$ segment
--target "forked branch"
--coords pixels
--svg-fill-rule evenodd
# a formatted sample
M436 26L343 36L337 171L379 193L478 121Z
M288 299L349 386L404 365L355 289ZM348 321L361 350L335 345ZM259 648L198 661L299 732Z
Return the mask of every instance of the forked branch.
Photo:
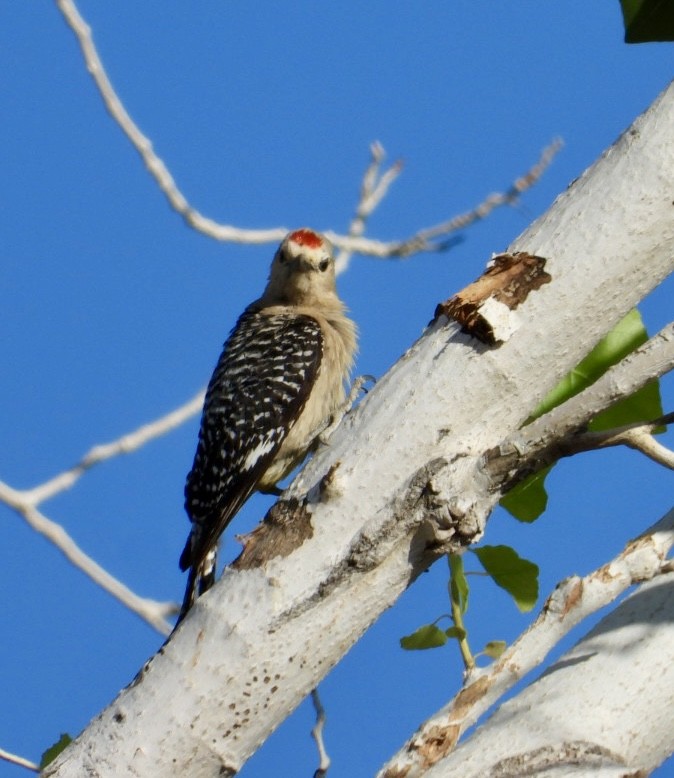
M59 10L78 40L87 69L92 77L107 110L128 138L173 209L195 230L219 241L248 244L262 244L280 242L288 230L284 227L255 230L240 228L219 223L203 215L191 206L177 185L164 161L157 155L149 138L143 134L131 117L114 89L95 46L91 29L79 12L74 0L56 0ZM538 180L561 146L561 141L555 140L543 152L537 163L510 186L506 192L489 195L484 202L472 210L433 227L423 229L407 239L387 242L362 238L358 220L364 220L383 197L398 172L395 165L377 179L379 162L375 159L378 151L373 152L374 159L366 176L359 209L348 235L326 231L325 234L338 249L379 258L403 257L422 252L441 250L447 246L447 236L484 217L496 207L511 204L523 192Z
M94 447L73 467L29 490L16 490L0 481L0 500L22 517L31 528L43 536L60 550L70 562L106 591L164 635L169 634L173 627L166 618L178 611L174 602L160 602L140 596L99 565L96 561L83 551L65 529L38 510L40 504L72 486L90 468L113 457L134 451L151 441L167 433L200 411L203 401L202 391L185 404L148 424L144 425L112 442Z

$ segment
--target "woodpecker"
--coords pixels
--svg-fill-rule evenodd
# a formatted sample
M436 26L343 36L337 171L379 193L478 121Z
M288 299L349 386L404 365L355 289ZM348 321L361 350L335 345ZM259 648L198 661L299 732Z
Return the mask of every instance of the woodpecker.
M312 451L322 428L345 401L345 389L356 352L357 336L355 323L347 317L345 306L336 293L333 248L326 238L305 227L285 236L274 256L267 285L261 297L244 310L226 341L206 392L196 454L185 485L185 508L193 525L179 562L181 570L190 570L179 622L198 596L214 583L217 543L224 529L254 491L273 492L279 482Z

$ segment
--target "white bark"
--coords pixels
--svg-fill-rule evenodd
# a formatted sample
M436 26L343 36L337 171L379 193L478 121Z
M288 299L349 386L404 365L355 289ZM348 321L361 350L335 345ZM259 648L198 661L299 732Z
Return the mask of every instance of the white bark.
M440 523L443 538L456 544L477 539L498 496L480 464L483 453L517 430L543 396L623 315L674 269L672 183L674 179L674 89L672 85L645 115L510 248L544 256L553 281L532 294L517 310L517 331L499 348L488 348L441 319L401 358L298 478L290 491L297 497L309 492L313 536L287 557L277 557L260 569L228 571L148 666L136 684L124 690L45 774L63 776L210 776L234 772L431 560L426 544L439 536L430 529ZM330 469L329 484L319 485Z
M674 507L659 521L636 539L631 540L616 558L584 577L572 576L561 582L547 599L535 621L494 663L483 669L475 669L467 675L462 689L447 705L427 720L404 746L378 773L378 778L419 778L427 775L428 770L450 754L463 734L488 712L519 682L538 668L563 637L589 616L615 601L631 587L672 571L668 556L674 543ZM599 700L615 701L615 696L605 696L603 686L616 682L604 672L595 672L589 684L568 685L556 700L561 701L555 716L566 722L566 711L572 710L579 727L584 719L576 713L581 703L586 702L588 691L592 690L595 708L591 712L591 717L631 723L619 715L630 696L619 699L619 711L599 709ZM531 722L497 716L486 725L496 738L502 737L512 721L514 742L518 741L530 726L535 732L539 727L537 705L530 700ZM485 751L483 765L485 775L500 762L501 766L518 755L514 749L506 756ZM649 663L635 661L628 676L633 684L642 673L650 676L653 669ZM543 752L547 755L567 745L563 738L550 738ZM441 767L445 771L458 764L453 754ZM532 746L531 756L542 754L539 742ZM672 742L661 737L660 743L671 750ZM670 705L664 705L668 715L662 717L664 722L671 716ZM577 689L583 700L576 700L572 695ZM648 700L657 708L657 694ZM659 752L660 761L669 754L667 750ZM614 738L619 731L628 736L621 727L615 727ZM616 642L621 639L616 631ZM520 762L519 773L524 772ZM668 693L666 684L662 691Z
M507 702L463 745L423 775L429 778L460 775L464 778L480 778L516 776L606 776L647 775L668 757L673 748L674 650L674 573L669 573L642 585L573 648L552 665L538 681Z

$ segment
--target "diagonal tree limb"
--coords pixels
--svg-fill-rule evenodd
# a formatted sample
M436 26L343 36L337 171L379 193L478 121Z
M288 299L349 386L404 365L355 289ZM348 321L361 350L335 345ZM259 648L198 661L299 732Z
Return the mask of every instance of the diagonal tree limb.
M485 456L485 471L496 482L508 481L507 490L525 477L544 468L565 454L566 448L570 447L573 454L573 437L580 432L591 419L623 397L631 395L648 383L674 369L674 323L670 323L645 343L607 371L592 385L509 436Z
M671 125L674 108L674 85L533 225L508 249L546 257L552 282L531 294L518 311L522 324L503 346L490 348L439 318L378 383L374 390L296 478L270 518L285 518L296 530L296 545L273 549L247 567L230 568L138 676L47 769L45 775L78 777L104 763L119 774L130 768L143 775L236 773L261 743L311 690L372 623L431 562L438 549L439 532L445 530L444 546L465 546L480 536L498 497L481 468L484 454L519 429L547 393L623 315L673 271L674 261L666 236L671 234L671 173L674 160ZM656 708L669 689L653 697ZM663 751L672 742L662 738ZM633 685L630 700L640 691Z
M390 778L403 775L407 778L418 778L429 768L454 750L462 734L501 699L520 680L539 666L559 641L584 619L614 601L633 585L650 579L669 570L667 556L674 543L674 508L659 521L626 545L622 553L585 577L574 576L559 583L543 606L537 619L489 668L471 671L459 693L443 708L427 720L404 746L378 773L378 778Z

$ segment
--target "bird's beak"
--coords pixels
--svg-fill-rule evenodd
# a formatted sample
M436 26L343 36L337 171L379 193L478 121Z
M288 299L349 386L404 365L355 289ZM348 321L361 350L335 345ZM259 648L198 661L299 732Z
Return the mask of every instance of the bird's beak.
M305 254L301 254L293 260L293 269L299 271L309 271L315 269L313 264L309 258Z

